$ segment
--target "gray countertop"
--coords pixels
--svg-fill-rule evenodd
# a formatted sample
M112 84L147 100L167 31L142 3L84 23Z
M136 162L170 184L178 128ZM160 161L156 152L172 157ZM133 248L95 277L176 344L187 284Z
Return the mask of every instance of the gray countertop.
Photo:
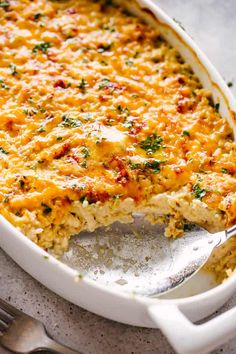
M116 354L120 353L127 354L149 354L153 353L168 354L175 353L159 330L138 328L116 323L97 316L69 303L45 288L23 271L5 254L0 249L0 296L30 314L44 322L48 331L53 337L70 346L87 354ZM205 52L218 69L227 82L234 80L234 72L236 60L236 0L156 0L157 3L173 17L181 22L187 31ZM213 353L215 354L226 353L224 354L236 353L236 338ZM236 306L236 295L227 303L221 311L224 311L231 307ZM232 90L236 92L236 81ZM0 354L6 353L0 348Z

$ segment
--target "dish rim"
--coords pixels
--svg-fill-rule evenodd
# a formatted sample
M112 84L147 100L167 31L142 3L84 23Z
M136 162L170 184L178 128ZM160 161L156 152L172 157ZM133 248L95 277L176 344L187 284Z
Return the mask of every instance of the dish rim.
M232 93L217 70L198 46L186 32L173 20L155 3L155 4L150 0L134 0L140 5L141 9L146 8L153 13L155 17L158 15L169 28L181 38L183 45L187 45L190 50L196 55L201 65L206 71L211 79L215 79L211 82L216 85L221 93L224 97L229 109L235 118L236 112L236 102ZM236 271L232 276L223 283L211 289L196 295L179 299L162 299L127 293L123 291L101 284L94 280L84 275L82 280L78 282L78 286L82 281L88 286L94 289L94 288L106 294L108 294L125 299L133 298L137 301L146 305L149 306L158 302L182 305L206 299L210 297L215 297L224 290L228 289L235 283L236 286ZM74 282L78 272L49 254L24 235L1 215L0 216L0 224L3 224L10 233L19 238L20 242L32 253L43 258L48 257L45 261L46 261L53 265L59 266L62 272L64 272ZM232 118L234 133L236 137L236 123ZM160 22L160 18L156 19L156 21Z

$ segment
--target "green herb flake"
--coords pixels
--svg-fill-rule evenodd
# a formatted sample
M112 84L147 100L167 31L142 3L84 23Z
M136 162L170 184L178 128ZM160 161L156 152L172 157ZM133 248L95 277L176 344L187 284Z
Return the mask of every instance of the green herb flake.
M3 201L3 203L9 203L10 199L8 195L6 195Z
M85 160L81 163L81 167L86 168L87 168L87 161Z
M192 231L194 229L195 225L194 224L190 224L186 223L183 225L183 228L184 232Z
M189 131L185 130L182 132L182 136L186 136L190 137L190 135Z
M227 84L229 88L233 87L233 82L231 81L232 82L228 82Z
M4 79L0 78L0 87L4 89L8 89L6 90L10 89L10 86L4 83Z
M130 113L130 111L128 107L123 107L120 105L118 105L117 108L116 108L119 114L124 114L129 115Z
M14 76L18 74L17 68L15 64L10 64L9 68L10 68L12 76Z
M41 203L41 205L43 208L43 213L46 215L52 212L52 208L46 204L45 203Z
M45 255L42 257L46 260L50 259L49 258L49 256Z
M44 127L42 127L37 130L38 133L42 133L46 131Z
M126 119L124 123L123 124L125 128L130 129L133 127L133 120L129 119Z
M81 204L82 203L86 200L87 200L86 196L81 196L80 199Z
M111 44L103 44L99 45L99 47L97 51L98 53L102 53L106 51L109 51L111 48L113 44L114 43L109 43Z
M25 185L25 184L24 180L20 179L22 180L19 180L20 188L23 189Z
M194 185L193 188L193 193L195 197L196 198L202 200L202 199L206 194L207 190L206 192L206 189L202 189L198 183Z
M34 20L37 21L42 17L45 16L41 13L36 13L34 16Z
M216 103L215 106L216 111L219 112L220 107L220 103Z
M32 51L34 52L32 53L37 53L41 51L41 52L46 53L47 53L48 49L52 47L52 44L49 42L44 42L39 44L38 44L34 47Z
M140 147L144 150L146 151L147 155L151 155L153 154L161 148L163 143L163 139L158 135L157 134L153 134L149 136L144 140L140 142Z
M38 110L42 113L45 113L46 111L47 110L43 107L42 107Z
M78 86L77 86L81 91L84 95L86 92L86 87L88 86L87 81L83 78L82 78Z
M0 1L0 8L2 8L7 9L10 5L9 1Z
M130 67L134 65L134 62L131 60L127 60L125 63L126 65Z
M9 152L4 149L5 148L0 147L0 153L8 155L6 154L9 154Z
M229 173L228 169L224 168L222 168L221 171L222 173L227 174Z
M112 33L116 32L115 28L108 25L104 25L103 29L106 30L107 30L111 33Z
M91 153L90 149L87 147L85 147L82 149L83 157L86 158L90 157Z
M102 89L106 87L110 87L111 83L109 79L105 78L103 79L102 79L99 85L99 89Z
M146 169L147 168L150 169L154 172L153 173L157 174L155 173L160 173L160 167L161 163L163 163L162 161L154 160L152 161L145 161L144 165Z
M56 138L57 141L61 141L63 138L64 137L60 137L60 136Z
M69 127L73 128L81 126L81 122L80 121L75 119L76 118L72 118L65 114L65 115L62 116L62 122L60 124L65 127Z
M141 164L139 163L129 163L129 167L133 170L142 168L141 167Z

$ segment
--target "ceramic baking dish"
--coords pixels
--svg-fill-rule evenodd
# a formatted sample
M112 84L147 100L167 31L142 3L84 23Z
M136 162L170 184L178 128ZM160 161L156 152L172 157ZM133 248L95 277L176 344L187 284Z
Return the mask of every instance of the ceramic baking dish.
M194 296L169 300L132 295L115 289L109 288L96 282L85 276L81 280L76 271L48 254L23 235L0 215L1 232L0 237L0 245L22 268L47 287L64 298L92 312L110 319L132 325L147 327L160 328L178 353L187 354L206 353L235 335L236 325L236 307L202 325L194 325L193 322L202 319L211 314L224 304L236 289L236 273L222 284L210 290ZM140 0L136 1L130 1L125 4L130 10L150 22L152 26L157 26L163 35L173 46L177 48L184 58L192 67L206 89L212 90L214 103L220 103L220 113L227 118L236 135L236 123L235 118L236 104L226 84L205 56L183 30L156 5L151 0Z

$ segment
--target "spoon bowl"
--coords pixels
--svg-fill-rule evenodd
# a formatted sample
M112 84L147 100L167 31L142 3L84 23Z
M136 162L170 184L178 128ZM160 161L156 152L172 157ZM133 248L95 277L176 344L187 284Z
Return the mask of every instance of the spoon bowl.
M211 254L213 249L223 243L236 232L236 231L220 232L215 234L211 234L204 229L199 227L193 226L185 233L183 237L173 240L164 236L164 225L152 225L143 219L143 215L136 215L133 224L125 224L115 223L108 227L102 227L92 233L86 232L82 232L79 236L71 238L69 250L61 257L62 261L82 274L104 285L114 288L121 289L126 292L149 296L155 296L169 291L174 289L185 282L197 272L206 262Z

